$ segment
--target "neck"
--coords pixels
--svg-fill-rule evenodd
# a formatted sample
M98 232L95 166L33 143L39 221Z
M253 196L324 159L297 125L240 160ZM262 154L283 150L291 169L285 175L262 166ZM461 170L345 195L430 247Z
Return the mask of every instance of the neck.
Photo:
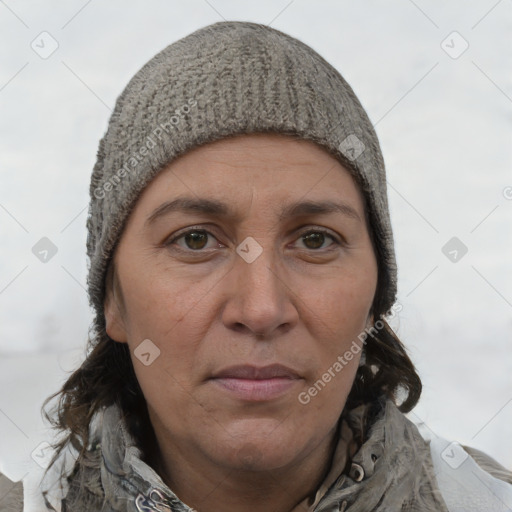
M304 512L308 509L300 505L307 498L314 499L315 493L329 470L337 439L335 429L310 453L287 467L272 470L250 471L222 467L211 462L203 454L183 453L179 446L173 443L160 442L159 454L152 464L170 489L186 504L198 512L217 512L222 509L232 512L267 512L271 510L277 512Z

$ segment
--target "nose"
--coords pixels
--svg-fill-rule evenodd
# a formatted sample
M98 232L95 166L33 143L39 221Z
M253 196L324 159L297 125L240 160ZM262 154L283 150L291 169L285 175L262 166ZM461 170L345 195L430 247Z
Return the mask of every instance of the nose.
M230 329L251 334L255 336L269 338L290 330L298 321L299 315L293 300L294 294L289 283L286 283L284 274L274 260L271 250L265 249L258 258L250 263L238 256L230 273L228 297L222 313L222 319L225 326Z

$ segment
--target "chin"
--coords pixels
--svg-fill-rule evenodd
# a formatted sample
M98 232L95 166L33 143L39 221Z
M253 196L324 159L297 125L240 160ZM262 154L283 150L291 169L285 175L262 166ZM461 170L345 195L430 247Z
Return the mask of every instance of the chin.
M291 445L289 450L282 446L284 445L271 447L267 443L263 446L255 442L248 442L236 447L231 447L230 453L224 452L223 463L229 465L231 470L258 472L276 470L283 468L293 463L297 455L296 451L298 447Z
M297 432L286 431L282 423L267 419L268 420L247 420L238 423L235 428L227 428L223 433L222 438L216 445L217 456L222 460L222 465L226 464L232 469L248 471L265 471L282 468L294 462L306 448L307 441L303 446Z

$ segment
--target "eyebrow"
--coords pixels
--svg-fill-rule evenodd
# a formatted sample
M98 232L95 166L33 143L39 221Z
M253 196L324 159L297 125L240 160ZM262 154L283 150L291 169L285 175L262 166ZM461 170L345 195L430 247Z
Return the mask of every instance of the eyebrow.
M282 220L289 218L308 215L316 215L338 213L355 220L361 221L360 216L354 208L346 203L326 200L322 201L301 201L293 203L284 207L279 215L279 219Z
M183 213L208 215L219 218L223 218L232 217L236 219L239 218L229 205L220 201L203 198L181 197L164 203L154 210L144 223L147 225L168 214L178 212ZM321 201L313 201L308 200L291 203L282 208L279 214L279 220L282 221L290 218L311 215L322 215L326 214L339 213L347 217L361 222L361 217L353 207L346 203L327 200Z

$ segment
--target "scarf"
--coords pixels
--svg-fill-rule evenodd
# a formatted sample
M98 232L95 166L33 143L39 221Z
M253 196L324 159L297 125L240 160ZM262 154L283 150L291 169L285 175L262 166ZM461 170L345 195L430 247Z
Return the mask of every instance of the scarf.
M295 510L314 512L448 512L438 488L432 464L429 445L420 434L416 426L388 399L381 398L342 413L340 420L337 443L329 471L314 495L304 500ZM63 512L195 512L178 498L153 469L142 460L143 454L128 430L120 409L114 404L98 414L91 426L91 442L84 458L76 464L65 485L65 496L60 503L53 504L47 502L47 509Z

